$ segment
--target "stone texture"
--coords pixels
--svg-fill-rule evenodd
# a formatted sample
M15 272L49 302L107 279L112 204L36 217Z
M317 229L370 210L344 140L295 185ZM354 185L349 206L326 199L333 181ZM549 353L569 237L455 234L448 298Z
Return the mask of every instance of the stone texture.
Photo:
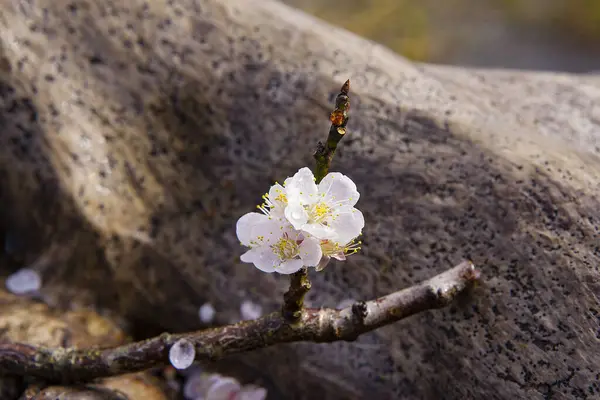
M101 346L111 347L123 344L126 340L125 332L109 318L101 316L94 311L82 309L76 310L63 310L52 308L38 300L13 295L0 289L0 341L20 342L49 347L66 347L87 348ZM61 400L78 399L101 400L167 400L161 382L146 373L137 373L100 380L86 385L60 386L50 386L34 381L30 377L20 378L0 374L0 395L3 400L42 400L46 399Z
M426 313L362 337L354 343L284 345L230 359L219 367L268 382L271 398L342 398L421 399L569 399L598 397L600 386L598 249L600 89L598 77L511 71L488 71L413 64L383 48L272 1L227 0L129 1L44 0L16 2L0 1L0 53L0 198L3 227L27 243L25 259L35 260L54 246L63 249L59 262L50 262L44 273L44 290L55 302L83 301L118 311L136 323L139 335L200 327L197 308L208 300L216 307L218 324L238 320L241 301L258 301L265 311L276 310L288 280L241 264L233 225L239 216L253 208L270 183L312 163L311 154L317 140L325 138L332 101L344 80L352 79L352 105L349 133L332 167L350 176L358 184L366 225L363 252L314 275L310 304L334 306L345 298L367 299L419 282L468 257L480 266L487 281L472 297L448 309Z

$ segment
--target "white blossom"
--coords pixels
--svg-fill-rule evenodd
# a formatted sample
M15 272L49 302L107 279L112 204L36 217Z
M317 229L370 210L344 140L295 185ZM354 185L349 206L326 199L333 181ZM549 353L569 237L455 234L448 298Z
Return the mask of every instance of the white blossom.
M258 213L247 213L238 220L236 228L238 238L241 244L251 248L241 256L241 261L254 264L259 269L267 273L276 272L283 274L290 274L299 270L304 266L316 266L321 259L322 253L319 240L303 234L292 227L285 219Z
M242 244L251 248L240 257L243 262L254 263L256 267L265 272L293 273L305 266L314 266L318 270L324 269L331 258L345 260L346 256L359 250L360 242L355 241L364 227L364 218L361 212L354 207L360 196L355 184L349 177L337 172L330 173L318 184L309 168L303 167L294 176L286 179L283 185L276 183L263 197L264 203L258 207L263 213L249 213L241 217L237 224L237 236Z
M282 217L284 213L285 208L288 202L287 197L287 192L285 187L287 183L291 178L287 178L283 186L277 183L270 188L269 192L262 196L264 203L258 206L257 208L267 215L271 215L277 217Z
M286 181L286 196L288 201L284 214L295 229L306 232L319 239L326 240L332 240L340 244L345 244L359 236L364 226L364 219L362 213L354 207L360 196L354 183L349 177L337 172L329 173L317 186L312 172L308 168L304 167L295 174L290 180Z
M341 244L333 240L321 240L320 244L322 253L322 258L316 267L316 271L320 271L326 267L332 257L340 261L345 261L347 256L355 253L360 250L360 246L361 242L353 239L348 242L349 243Z

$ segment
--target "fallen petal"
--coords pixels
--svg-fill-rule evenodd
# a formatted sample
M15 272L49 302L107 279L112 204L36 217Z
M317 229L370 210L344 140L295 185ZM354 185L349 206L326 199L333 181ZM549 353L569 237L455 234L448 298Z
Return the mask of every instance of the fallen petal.
M233 378L227 377L223 377L215 382L210 388L207 392L205 398L207 400L229 400L242 388L238 381Z
M42 282L41 277L35 270L28 268L23 268L7 277L5 284L7 290L14 294L20 295L38 291L41 287Z
M246 385L236 394L233 400L265 400L267 396L267 390L261 387L253 385Z
M199 314L200 320L204 323L211 323L214 319L216 312L213 306L209 303L204 303L199 309Z
M243 320L251 320L259 318L262 316L262 307L261 305L248 300L246 300L241 303L240 310L241 316Z

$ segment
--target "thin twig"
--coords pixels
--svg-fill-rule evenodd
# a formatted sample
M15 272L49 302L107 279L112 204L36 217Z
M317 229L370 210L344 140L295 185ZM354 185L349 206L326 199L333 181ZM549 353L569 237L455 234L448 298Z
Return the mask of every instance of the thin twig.
M335 109L330 115L331 125L326 143L319 142L314 157L316 161L315 177L318 184L327 174L338 144L346 133L346 126L349 119L348 113L350 105L349 98L350 82L348 79L343 85L339 93L336 98L335 105Z
M338 144L345 135L346 131L346 125L349 118L348 113L350 105L349 100L350 81L348 79L343 85L339 93L336 98L334 111L330 115L331 125L326 143L318 142L317 149L314 155L316 162L314 174L317 185L328 173L334 154ZM304 298L310 289L311 285L308 275L307 268L303 268L290 276L290 289L284 294L284 303L282 307L282 314L284 318L291 323L295 323L301 318L303 306Z
M5 374L36 377L52 382L82 382L104 377L139 371L168 364L170 347L183 337L195 345L196 360L202 361L215 360L231 355L284 343L306 341L321 343L339 341L352 341L362 334L421 312L446 306L475 283L479 278L479 273L471 262L466 261L422 283L371 301L359 302L341 310L331 309L304 309L298 323L290 324L278 311L256 320L242 322L232 325L185 334L164 334L154 338L113 348L101 349L85 349L63 348L53 349L18 343L0 343L0 373Z

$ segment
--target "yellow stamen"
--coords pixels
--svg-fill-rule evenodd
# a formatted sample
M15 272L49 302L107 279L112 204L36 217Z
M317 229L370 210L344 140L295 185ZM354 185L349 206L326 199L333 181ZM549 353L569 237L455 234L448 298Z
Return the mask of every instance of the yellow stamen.
M339 243L328 240L321 240L321 248L324 256L332 256L338 254L342 254L346 256L351 255L357 253L361 249L360 244L363 242L354 239L342 247Z
M323 217L324 216L330 211L330 207L323 203L319 203L315 206L314 211L315 215L319 218Z
M287 198L286 194L285 194L280 191L278 191L278 196L273 200L279 201L283 203L287 204Z
M274 253L282 260L286 260L291 259L295 257L299 254L299 247L296 241L291 239L286 235L284 235L273 245L271 247Z

